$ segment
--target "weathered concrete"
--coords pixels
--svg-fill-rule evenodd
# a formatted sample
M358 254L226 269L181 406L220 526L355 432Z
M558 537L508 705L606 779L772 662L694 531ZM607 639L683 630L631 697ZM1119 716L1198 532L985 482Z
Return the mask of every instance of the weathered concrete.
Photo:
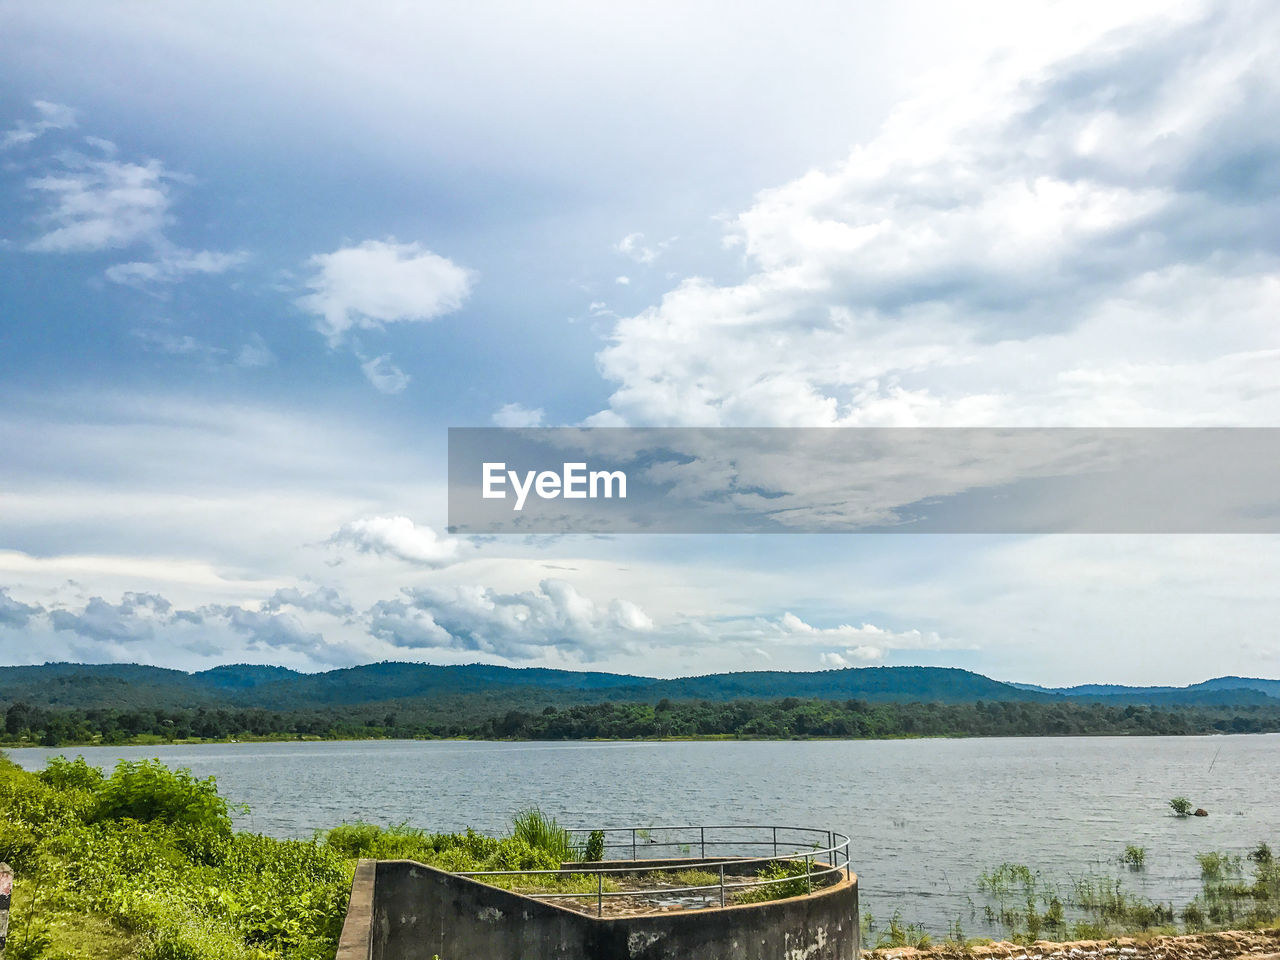
M341 934L335 960L371 960L373 953L373 933L372 922L374 902L376 862L372 860L359 860L356 866L348 909Z
M626 917L592 917L410 861L378 861L374 874L371 960L520 960L820 960L858 960L857 878L851 874L809 895L760 903ZM671 866L692 867L708 861L680 859Z

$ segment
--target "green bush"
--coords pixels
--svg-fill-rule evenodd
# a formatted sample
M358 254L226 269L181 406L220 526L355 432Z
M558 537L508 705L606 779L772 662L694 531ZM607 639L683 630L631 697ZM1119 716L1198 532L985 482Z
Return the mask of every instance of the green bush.
M110 776L103 781L95 791L96 804L91 817L95 820L120 820L155 821L198 828L228 835L232 832L228 803L218 793L214 777L197 780L188 769L170 770L157 759L130 762L121 759Z
M1192 805L1189 799L1184 796L1179 796L1169 800L1169 805L1175 816L1182 818L1188 817L1192 811Z
M1127 845L1120 859L1121 863L1130 869L1136 871L1140 871L1144 868L1146 851L1144 847L1132 845Z
M605 843L604 832L601 830L594 830L590 832L584 852L584 860L587 862L599 862L603 860L605 849Z
M736 903L753 903L804 895L810 890L813 882L808 875L809 869L804 860L783 860L768 863L755 874L757 879L771 882L741 890L734 898Z
M90 766L81 755L72 761L61 755L48 760L45 768L36 775L40 781L59 790L79 790L92 793L100 788L104 780L103 772L98 768Z
M39 774L27 773L0 758L0 852L42 893L41 912L57 911L106 920L100 929L130 939L129 955L145 960L331 960L343 920L354 862L324 842L283 841L252 834L231 832L228 809L212 778L199 780L185 770L171 771L154 761L119 765L109 778L81 761L56 760ZM13 956L58 956L58 925L18 929Z

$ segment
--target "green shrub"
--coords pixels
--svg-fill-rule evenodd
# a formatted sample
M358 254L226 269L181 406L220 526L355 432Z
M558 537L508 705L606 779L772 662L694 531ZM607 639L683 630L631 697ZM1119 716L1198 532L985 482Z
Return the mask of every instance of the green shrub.
M13 927L7 942L4 955L7 960L42 960L49 956L49 950L53 943L53 937L46 925L26 923Z
M758 879L772 882L744 889L735 896L735 902L744 903L760 902L804 895L811 889L812 882L808 875L808 868L804 860L771 861L755 874Z
M49 758L45 768L36 775L42 782L59 790L79 790L92 793L101 787L105 777L100 769L89 765L82 756L77 756L73 762L62 756Z
M1204 929L1205 923L1205 915L1200 903L1196 900L1186 906L1182 912L1182 919L1187 932L1196 932Z
M599 862L603 860L605 849L605 843L604 832L601 830L592 830L589 835L584 852L584 860L588 862Z
M7 862L19 875L27 873L34 869L38 847L41 839L32 826L15 819L6 818L0 820L0 862Z
M180 824L229 835L231 831L231 822L227 803L218 793L214 777L196 779L188 769L170 770L157 759L131 762L122 759L96 790L96 805L92 814L93 820L117 820L158 821L175 825Z
M1144 847L1132 845L1127 845L1120 859L1121 863L1134 871L1141 871L1145 865L1145 856L1146 852Z
M1175 816L1182 818L1188 817L1192 811L1192 805L1189 799L1184 796L1179 796L1169 800L1169 805Z
M385 828L372 824L359 822L334 828L321 835L325 844L347 857L353 858L392 859L409 859L427 862L440 848L431 836L424 831L402 824Z

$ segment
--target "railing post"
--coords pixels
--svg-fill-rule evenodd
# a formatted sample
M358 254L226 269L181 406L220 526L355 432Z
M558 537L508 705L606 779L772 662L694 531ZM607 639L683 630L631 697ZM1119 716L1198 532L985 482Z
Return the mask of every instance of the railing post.
M13 882L13 872L8 863L0 863L0 960L4 958L9 922L9 913Z
M634 862L637 858L637 845L636 828L631 828L632 846L632 858Z
M706 856L705 843L705 826L702 827L700 827L701 856L704 860Z
M719 865L720 904L721 908L725 906L725 868L723 863Z
M778 853L777 827L773 826L772 830L773 838L773 855L776 860Z
M597 871L597 917L602 916L602 886L603 874ZM1 956L0 960L4 960Z
M810 855L805 855L806 871L806 889L807 893L812 893L811 867L810 866Z

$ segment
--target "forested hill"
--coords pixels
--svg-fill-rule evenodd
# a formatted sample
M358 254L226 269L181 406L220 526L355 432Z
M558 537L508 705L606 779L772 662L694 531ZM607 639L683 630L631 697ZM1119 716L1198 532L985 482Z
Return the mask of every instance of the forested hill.
M667 679L605 673L482 665L444 666L409 663L384 662L308 675L272 666L228 665L197 673L130 664L96 665L53 663L40 666L0 667L0 704L25 703L38 707L90 709L162 709L229 707L285 711L369 704L467 700L490 708L624 702L766 700L790 697L830 700L859 700L871 703L1094 702L1112 705L1143 704L1165 706L1277 705L1280 701L1280 681L1225 676L1186 687L1122 687L1101 685L1056 689L1005 683L963 669L913 666L855 668L809 672L745 672Z

